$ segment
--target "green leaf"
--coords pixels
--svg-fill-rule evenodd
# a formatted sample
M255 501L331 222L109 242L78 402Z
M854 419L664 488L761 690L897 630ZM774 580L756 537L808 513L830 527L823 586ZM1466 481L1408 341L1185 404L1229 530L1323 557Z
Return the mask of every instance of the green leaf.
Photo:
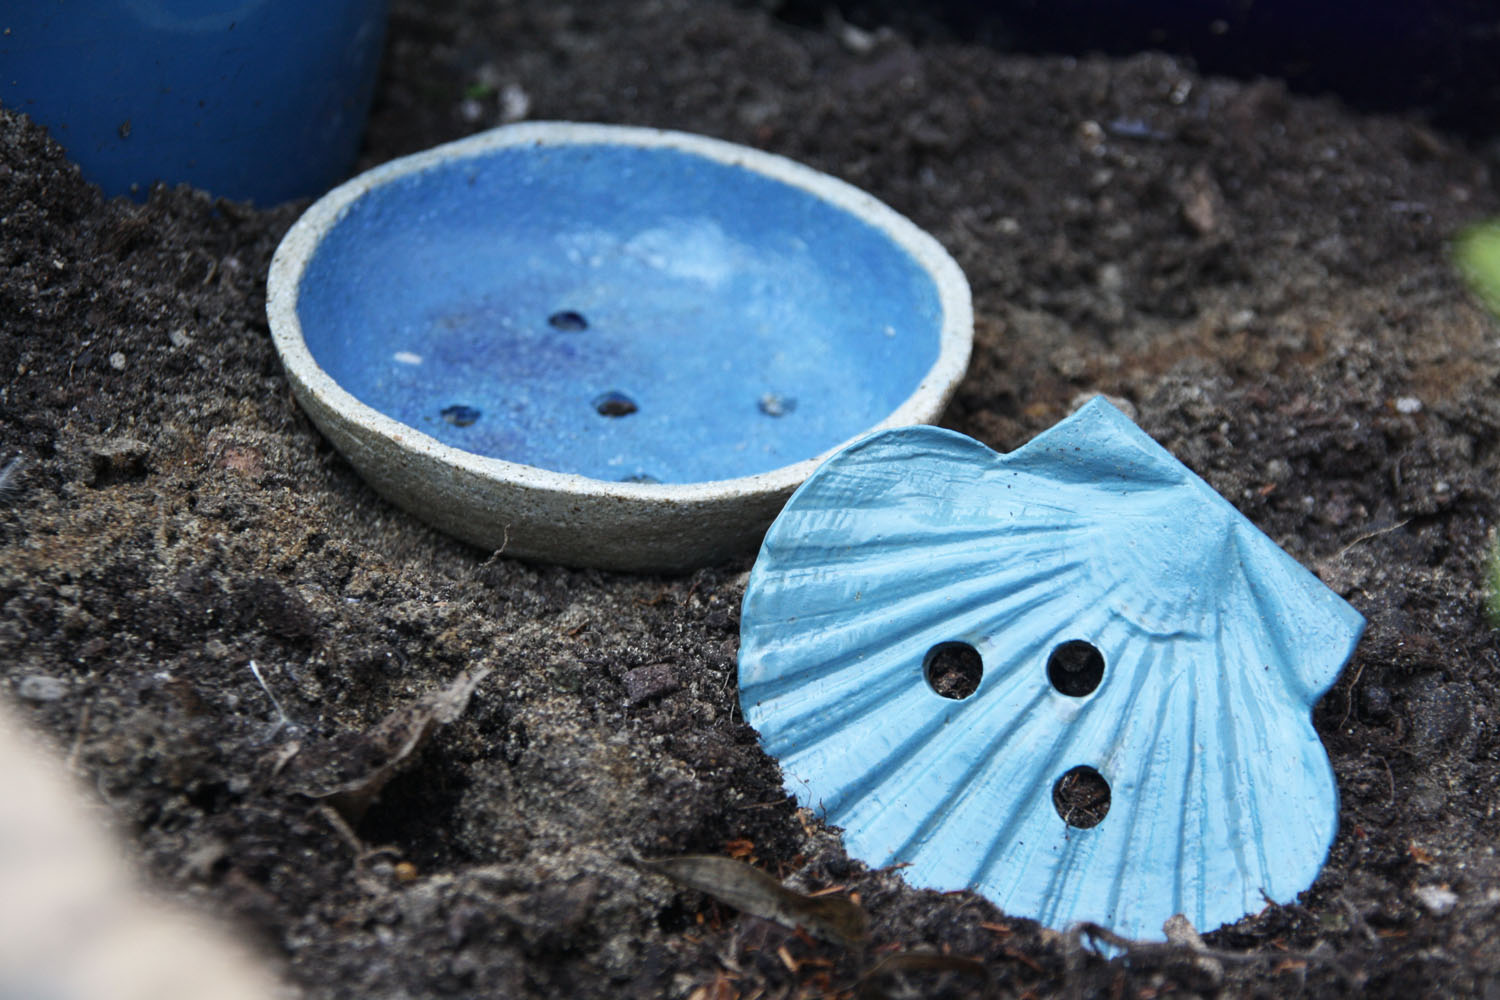
M1455 258L1462 272L1472 288L1492 313L1500 317L1500 222L1491 221L1471 227L1459 235L1455 248Z

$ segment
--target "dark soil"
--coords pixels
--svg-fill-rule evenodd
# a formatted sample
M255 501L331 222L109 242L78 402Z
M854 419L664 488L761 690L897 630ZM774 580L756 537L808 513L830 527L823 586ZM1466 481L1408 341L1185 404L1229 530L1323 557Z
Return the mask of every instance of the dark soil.
M0 507L0 669L34 722L72 755L163 890L252 927L309 997L770 997L848 995L863 964L896 948L930 947L981 960L999 995L1500 995L1500 640L1484 619L1482 580L1500 493L1500 333L1455 277L1446 244L1464 224L1500 213L1493 154L1411 120L1353 113L1335 102L1290 96L1278 83L1210 80L1165 57L1075 60L785 25L756 10L700 0L564 5L395 2L387 60L362 166L493 125L524 91L530 117L666 125L772 149L859 184L936 234L968 272L977 307L976 355L945 423L1004 451L1020 445L1094 391L1130 403L1141 425L1369 617L1369 630L1343 677L1314 712L1343 791L1341 830L1324 873L1297 905L1269 907L1207 937L1210 947L1252 956L1220 963L1165 948L1106 958L968 894L920 893L846 858L834 833L794 808L736 706L737 615L750 557L678 578L656 578L528 565L448 540L376 498L295 407L264 319L264 281L271 250L303 205L261 211L161 188L144 204L102 200L37 128L0 114L0 451L23 457ZM288 759L373 728L389 712L480 666L491 668L462 718L440 732L347 836L289 780ZM803 888L855 891L872 918L873 952L864 958L733 911L627 863L631 854L736 853ZM873 996L977 993L974 966L915 966L868 983Z
M1304 95L1335 92L1358 108L1372 111L1419 110L1441 124L1478 139L1492 138L1500 105L1500 29L1493 0L1360 0L1356 5L1327 0L1063 0L839 0L839 16L866 29L892 25L915 39L952 38L979 39L1012 51L1065 54L1087 52L1127 55L1149 49L1191 58L1200 71L1241 77L1274 76ZM831 6L824 0L739 0L771 8L782 18L806 26L826 24Z

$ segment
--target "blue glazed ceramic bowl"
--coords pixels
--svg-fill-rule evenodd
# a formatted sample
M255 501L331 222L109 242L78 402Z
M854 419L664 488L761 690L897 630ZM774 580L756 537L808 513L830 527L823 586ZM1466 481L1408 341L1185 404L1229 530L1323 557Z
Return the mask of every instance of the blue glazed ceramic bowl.
M955 263L932 238L875 199L839 181L770 154L709 139L648 129L545 123L504 128L385 165L350 182L316 203L285 238L272 267L268 308L277 345L303 407L381 493L448 532L509 554L616 568L680 569L753 547L785 499L826 454L871 429L935 420L966 367L972 330L968 287Z

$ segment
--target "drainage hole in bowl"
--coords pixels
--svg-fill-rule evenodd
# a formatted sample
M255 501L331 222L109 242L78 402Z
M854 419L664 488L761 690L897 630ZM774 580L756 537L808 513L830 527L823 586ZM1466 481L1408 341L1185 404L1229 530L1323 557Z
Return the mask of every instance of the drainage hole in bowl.
M631 398L618 391L609 391L595 398L593 405L597 413L607 417L618 418L637 412L638 406Z
M1058 814L1069 827L1087 829L1097 825L1107 816L1111 802L1111 790L1107 781L1094 767L1081 765L1070 769L1058 779L1053 788L1053 805Z
M797 404L795 397L783 396L769 392L762 395L758 401L758 408L762 414L772 417L782 417L794 411Z
M962 641L951 641L937 644L926 654L923 664L924 674L930 688L936 693L946 698L961 700L970 696L978 687L983 674L982 658L975 647Z
M563 310L551 314L548 318L548 324L559 331L568 332L581 332L587 330L589 325L586 319L581 313L570 310Z
M467 427L478 421L482 415L480 410L466 405L456 404L443 409L440 414L445 421L457 427Z

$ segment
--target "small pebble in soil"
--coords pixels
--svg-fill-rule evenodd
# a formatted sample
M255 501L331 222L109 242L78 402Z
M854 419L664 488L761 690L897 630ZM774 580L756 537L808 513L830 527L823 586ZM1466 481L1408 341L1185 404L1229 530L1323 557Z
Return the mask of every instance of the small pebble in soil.
M634 706L649 700L669 694L679 689L680 683L671 664L667 663L657 663L637 667L627 672L624 676L627 705Z
M1428 885L1415 888L1414 893L1419 903L1432 914L1436 916L1445 916L1455 908L1459 900L1459 896L1446 886L1436 885Z
M1289 463L1280 458L1273 458L1266 462L1264 469L1264 477L1266 481L1273 484L1285 482L1292 475L1292 469Z
M1367 718L1376 719L1382 719L1390 715L1391 707L1391 697L1389 691L1382 686L1370 684L1360 688L1359 702L1362 714Z
M1424 408L1421 400L1412 396L1404 396L1395 400L1394 406L1397 412L1406 415L1410 415L1418 413Z
M50 702L59 700L66 695L69 686L65 680L41 674L31 674L20 679L16 687L16 695L23 700L37 702Z
M512 82L504 85L500 95L500 119L502 123L511 123L523 120L528 116L531 108L531 99L529 94L518 84Z

